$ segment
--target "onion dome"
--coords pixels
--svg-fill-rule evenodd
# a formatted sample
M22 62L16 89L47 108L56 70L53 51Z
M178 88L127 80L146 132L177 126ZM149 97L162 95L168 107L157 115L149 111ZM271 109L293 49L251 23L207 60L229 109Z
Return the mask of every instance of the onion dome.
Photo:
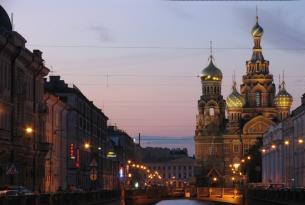
M208 66L202 70L200 75L201 79L201 80L206 81L221 81L222 79L222 74L221 70L214 65L213 60L213 56L211 55L209 59L209 61L210 61Z
M279 87L279 91L277 95L275 96L274 101L275 106L279 108L286 108L284 107L290 108L292 104L293 100L292 96L286 91L285 86L285 82L283 81L281 85Z
M10 19L8 15L2 6L0 4L0 29L2 28L3 30L3 28L8 31L12 31L12 25Z
M237 91L236 86L236 82L234 81L233 83L232 90L231 94L227 97L226 102L227 107L230 109L238 108L242 108L245 104L245 100L243 96Z
M258 16L257 19L256 23L252 29L251 33L253 37L262 37L262 36L264 32L263 28L259 25L258 20Z

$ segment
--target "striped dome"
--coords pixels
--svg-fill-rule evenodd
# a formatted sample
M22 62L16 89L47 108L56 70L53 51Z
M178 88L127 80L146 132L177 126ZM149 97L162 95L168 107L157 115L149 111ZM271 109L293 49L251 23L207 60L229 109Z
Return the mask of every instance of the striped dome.
M237 91L236 86L236 82L234 81L233 83L232 90L231 94L227 97L226 102L227 108L231 109L234 108L242 108L245 104L245 100L243 96Z
M274 102L275 106L281 108L286 107L290 108L292 104L293 100L292 96L286 91L285 86L285 82L283 81L281 85L279 87L279 91L275 98L274 97Z
M257 19L256 23L252 29L251 33L253 37L262 37L262 36L264 32L263 28L259 25L258 20L258 16Z

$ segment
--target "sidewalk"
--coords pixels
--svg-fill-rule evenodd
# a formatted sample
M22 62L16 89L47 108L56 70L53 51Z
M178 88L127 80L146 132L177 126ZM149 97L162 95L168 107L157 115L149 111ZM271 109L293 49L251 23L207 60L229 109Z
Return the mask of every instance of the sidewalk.
M221 202L231 204L237 204L237 205L241 204L242 198L240 197L235 197L235 199L233 195L226 195L222 198L218 196L205 197L201 197L203 196L197 198L198 200L209 201Z

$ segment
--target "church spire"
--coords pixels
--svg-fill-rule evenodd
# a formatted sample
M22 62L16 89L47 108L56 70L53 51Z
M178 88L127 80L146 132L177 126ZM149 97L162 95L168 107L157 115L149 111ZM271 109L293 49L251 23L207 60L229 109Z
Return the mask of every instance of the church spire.
M253 37L254 41L253 53L252 58L251 57L252 62L256 62L257 60L264 61L264 57L263 57L261 45L260 46L262 36L263 36L264 31L262 27L259 25L259 21L258 10L256 6L256 23L252 29L251 33Z

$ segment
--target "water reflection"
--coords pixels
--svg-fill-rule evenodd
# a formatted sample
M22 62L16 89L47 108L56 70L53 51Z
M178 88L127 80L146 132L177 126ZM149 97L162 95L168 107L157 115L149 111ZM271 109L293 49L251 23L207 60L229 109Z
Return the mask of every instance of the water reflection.
M211 202L193 201L195 200L166 200L162 201L154 205L213 205L213 203Z

